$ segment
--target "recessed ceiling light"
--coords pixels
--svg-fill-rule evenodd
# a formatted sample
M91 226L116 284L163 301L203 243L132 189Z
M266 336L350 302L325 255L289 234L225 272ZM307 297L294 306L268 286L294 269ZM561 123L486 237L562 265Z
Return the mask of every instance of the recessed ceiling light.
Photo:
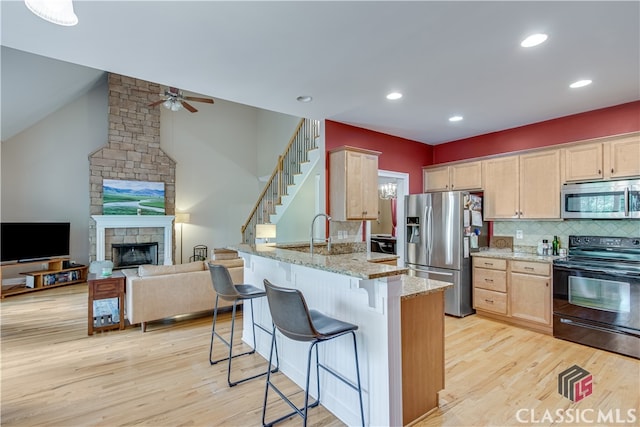
M389 100L396 100L402 98L402 93L398 92L392 92L388 94L387 93L386 98Z
M570 88L578 88L586 86L591 84L592 82L592 80L584 79L586 80L580 80L570 84Z
M463 120L463 116L455 115L457 116L453 116L448 119L451 122L456 122L461 121Z
M314 99L310 96L306 95L304 96L299 96L295 99L297 99L297 101L305 103L311 102Z
M542 33L537 33L539 34L534 34L529 36L522 41L521 44L522 47L531 47L536 46L546 41L548 37L547 35Z

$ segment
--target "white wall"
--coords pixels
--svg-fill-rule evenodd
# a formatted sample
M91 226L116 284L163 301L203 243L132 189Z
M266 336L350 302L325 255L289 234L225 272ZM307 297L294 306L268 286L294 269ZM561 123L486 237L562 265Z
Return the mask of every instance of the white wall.
M66 105L24 131L1 143L1 221L71 221L71 258L80 263L88 263L89 257L89 168L88 155L106 144L108 125L107 86L105 82L74 101Z
M187 212L191 214L190 223L182 226L183 237L184 263L191 256L195 245L204 244L210 249L239 243L241 239L240 230L265 183L257 180L261 170L273 169L278 155L284 150L299 119L217 99L213 105L194 103L199 112L191 114L186 111L171 112L163 108L161 114L161 148L176 161L176 212ZM177 247L175 260L180 261L180 225L176 231Z
M269 177L272 173L277 163L278 156L282 154L293 134L300 120L298 117L282 114L266 110L258 110L257 160L258 164L257 172L259 177L265 176Z

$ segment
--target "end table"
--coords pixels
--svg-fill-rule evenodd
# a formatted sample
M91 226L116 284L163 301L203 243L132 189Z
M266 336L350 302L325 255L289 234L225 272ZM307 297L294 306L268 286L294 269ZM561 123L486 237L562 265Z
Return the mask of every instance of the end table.
M104 276L97 274L89 274L87 279L88 285L88 335L93 335L94 332L117 329L121 330L125 329L124 311L125 275L120 271L115 271L109 276Z

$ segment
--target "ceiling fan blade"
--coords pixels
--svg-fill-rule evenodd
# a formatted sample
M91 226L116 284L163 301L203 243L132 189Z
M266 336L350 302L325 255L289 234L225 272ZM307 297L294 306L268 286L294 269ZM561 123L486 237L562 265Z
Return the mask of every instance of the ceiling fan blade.
M181 101L182 106L186 109L192 113L194 113L198 111L198 110L186 102L185 101Z
M208 98L185 96L184 99L191 101L202 102L212 104L214 103L214 100L209 98Z
M148 107L153 107L158 105L166 101L164 100L166 99L161 99L161 100L154 102L148 105Z

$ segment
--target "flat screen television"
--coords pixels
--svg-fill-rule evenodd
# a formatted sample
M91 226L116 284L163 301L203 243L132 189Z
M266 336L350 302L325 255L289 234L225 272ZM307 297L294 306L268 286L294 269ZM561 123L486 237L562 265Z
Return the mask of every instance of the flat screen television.
M70 256L70 222L2 222L0 233L1 247L0 262L22 262L59 257Z

